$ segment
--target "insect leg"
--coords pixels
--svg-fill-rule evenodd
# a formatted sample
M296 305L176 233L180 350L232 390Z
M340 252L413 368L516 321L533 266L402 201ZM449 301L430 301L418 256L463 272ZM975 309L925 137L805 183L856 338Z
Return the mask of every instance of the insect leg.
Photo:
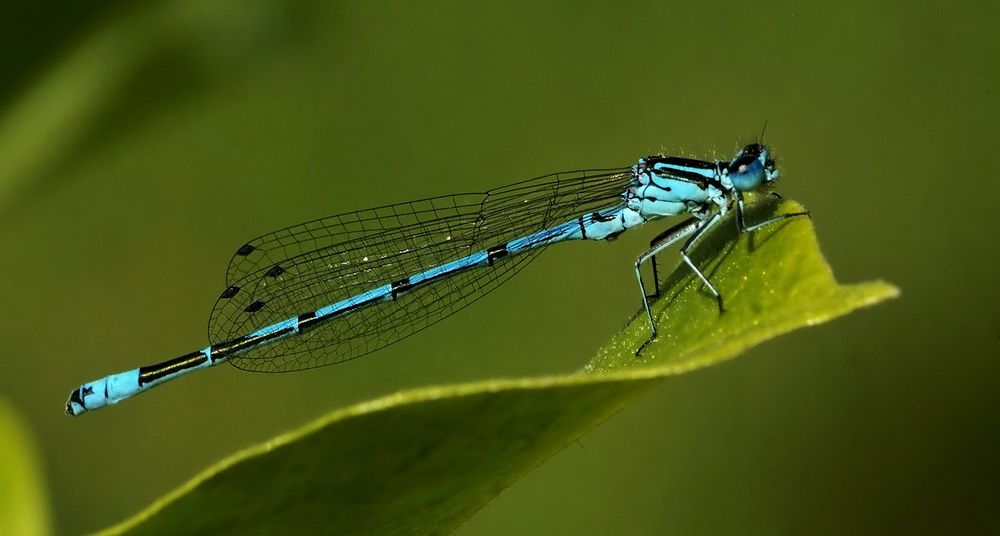
M691 218L671 228L657 236L651 243L651 247L636 258L635 265L635 270L641 293L644 307L650 324L651 335L636 351L637 356L646 345L657 337L657 332L650 308L647 294L641 276L641 265L645 262L651 260L655 263L655 257L659 252L696 231L706 223L695 218ZM657 295L659 294L654 263L654 283L657 288Z
M805 216L810 216L810 211L804 211L792 213L782 214L752 225L747 226L744 217L745 209L743 195L737 197L736 210L736 218L739 231L742 233L752 232L777 222L796 217Z
M721 295L708 279L691 260L688 255L688 251L704 233L720 221L722 217L722 212L717 212L711 216L708 220L704 220L695 232L690 237L681 248L680 253L682 258L713 294L717 300L720 313L723 311L723 299Z

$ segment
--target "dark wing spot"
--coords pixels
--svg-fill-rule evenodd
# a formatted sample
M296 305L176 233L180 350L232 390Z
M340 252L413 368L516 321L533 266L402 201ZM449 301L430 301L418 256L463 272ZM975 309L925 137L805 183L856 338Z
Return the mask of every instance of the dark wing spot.
M234 285L225 289L221 295L220 294L220 299L228 299L234 296L240 291L240 287Z

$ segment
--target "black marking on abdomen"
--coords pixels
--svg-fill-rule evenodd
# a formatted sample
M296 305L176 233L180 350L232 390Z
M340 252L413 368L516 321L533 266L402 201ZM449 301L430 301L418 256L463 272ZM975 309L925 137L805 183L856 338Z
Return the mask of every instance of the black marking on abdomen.
M240 287L235 285L226 288L220 296L220 299L228 299L234 296L240 291Z
M587 239L586 228L585 229L584 217L582 214L578 219L581 235L583 239Z
M503 243L489 248L487 250L487 260L489 265L493 266L495 260L503 257L509 254L507 247L507 243Z
M314 329L325 322L336 318L342 315L384 299L384 295L372 297L368 300L351 304L341 309L322 316L316 316L315 312L304 313L298 316L298 332L300 335Z
M250 304L243 310L248 313L253 313L260 310L265 306L265 302L260 300L256 300Z
M72 415L73 413L71 408L71 404L75 403L87 410L87 406L83 403L83 396L81 392L82 388L78 388L71 393L69 400L67 404L66 413Z
M315 312L310 312L308 313L300 314L297 318L297 323L299 334L302 334L311 329L316 327L320 323L327 319L326 317L316 317Z
M244 336L229 340L211 347L211 357L213 362L239 352L243 352L268 341L284 336L294 331L294 328L289 326L281 329L257 336Z
M405 278L391 283L391 296L393 300L397 300L398 296L415 288L423 286L445 277L449 276L477 266L481 266L480 263L455 266L448 270L440 271L429 276L425 272L416 275L423 276L419 281L414 283L410 278ZM509 253L506 249L506 244L497 247L503 247L505 252ZM486 259L489 260L489 252ZM466 260L470 257L467 257L461 260ZM502 256L498 254L497 257Z
M602 223L612 221L617 217L614 215L603 215L598 212L594 212L591 216L593 222L598 222Z
M205 363L208 359L204 352L200 351L196 351L152 366L140 367L138 383L142 386L167 376L174 374L179 371L199 366Z
M243 256L247 256L257 249L250 244L246 244L237 249L236 255Z
M409 278L405 278L400 280L392 282L391 287L391 296L393 300L397 299L399 295L411 289L412 285Z

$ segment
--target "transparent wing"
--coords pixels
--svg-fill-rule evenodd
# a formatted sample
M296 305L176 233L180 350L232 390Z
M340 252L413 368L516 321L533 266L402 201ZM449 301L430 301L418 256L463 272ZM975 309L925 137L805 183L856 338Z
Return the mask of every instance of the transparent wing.
M548 175L482 193L445 196L348 213L297 225L257 238L239 249L227 269L228 288L213 307L208 334L215 345L465 256L553 226L585 213L615 206L632 179L628 169L580 171ZM477 300L513 276L539 253L540 249L499 261L493 266L468 270L412 289L395 300L376 303L337 318L303 334L271 342L229 359L236 367L247 370L277 372L306 369L354 359L394 343L429 326Z
M413 227L420 227L432 222L444 220L477 211L487 194L478 193L446 196L367 209L314 220L275 231L252 240L237 250L229 262L226 278L227 287L262 268L269 268L281 261L339 244L358 243L381 233Z

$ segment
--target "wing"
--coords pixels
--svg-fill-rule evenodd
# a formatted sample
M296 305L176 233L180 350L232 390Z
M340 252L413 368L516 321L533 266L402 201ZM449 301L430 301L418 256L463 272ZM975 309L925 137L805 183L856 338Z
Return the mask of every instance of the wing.
M239 248L230 261L227 269L226 282L227 286L262 268L268 268L281 261L340 244L357 243L386 232L411 227L420 227L429 223L449 219L476 210L483 202L485 193L446 196L367 209L314 220L279 230L256 238Z
M445 196L348 213L290 227L255 239L238 250L227 271L229 286L213 309L208 332L213 344L218 344L442 264L558 224L585 213L615 206L633 178L628 169L580 171L548 175L482 193ZM229 358L240 369L274 372L306 369L351 360L394 343L429 326L477 300L513 276L539 253L539 249L498 262L493 267L472 269L408 291L393 301L379 302L337 318L303 334L285 338ZM265 304L262 308L247 307L256 302Z

